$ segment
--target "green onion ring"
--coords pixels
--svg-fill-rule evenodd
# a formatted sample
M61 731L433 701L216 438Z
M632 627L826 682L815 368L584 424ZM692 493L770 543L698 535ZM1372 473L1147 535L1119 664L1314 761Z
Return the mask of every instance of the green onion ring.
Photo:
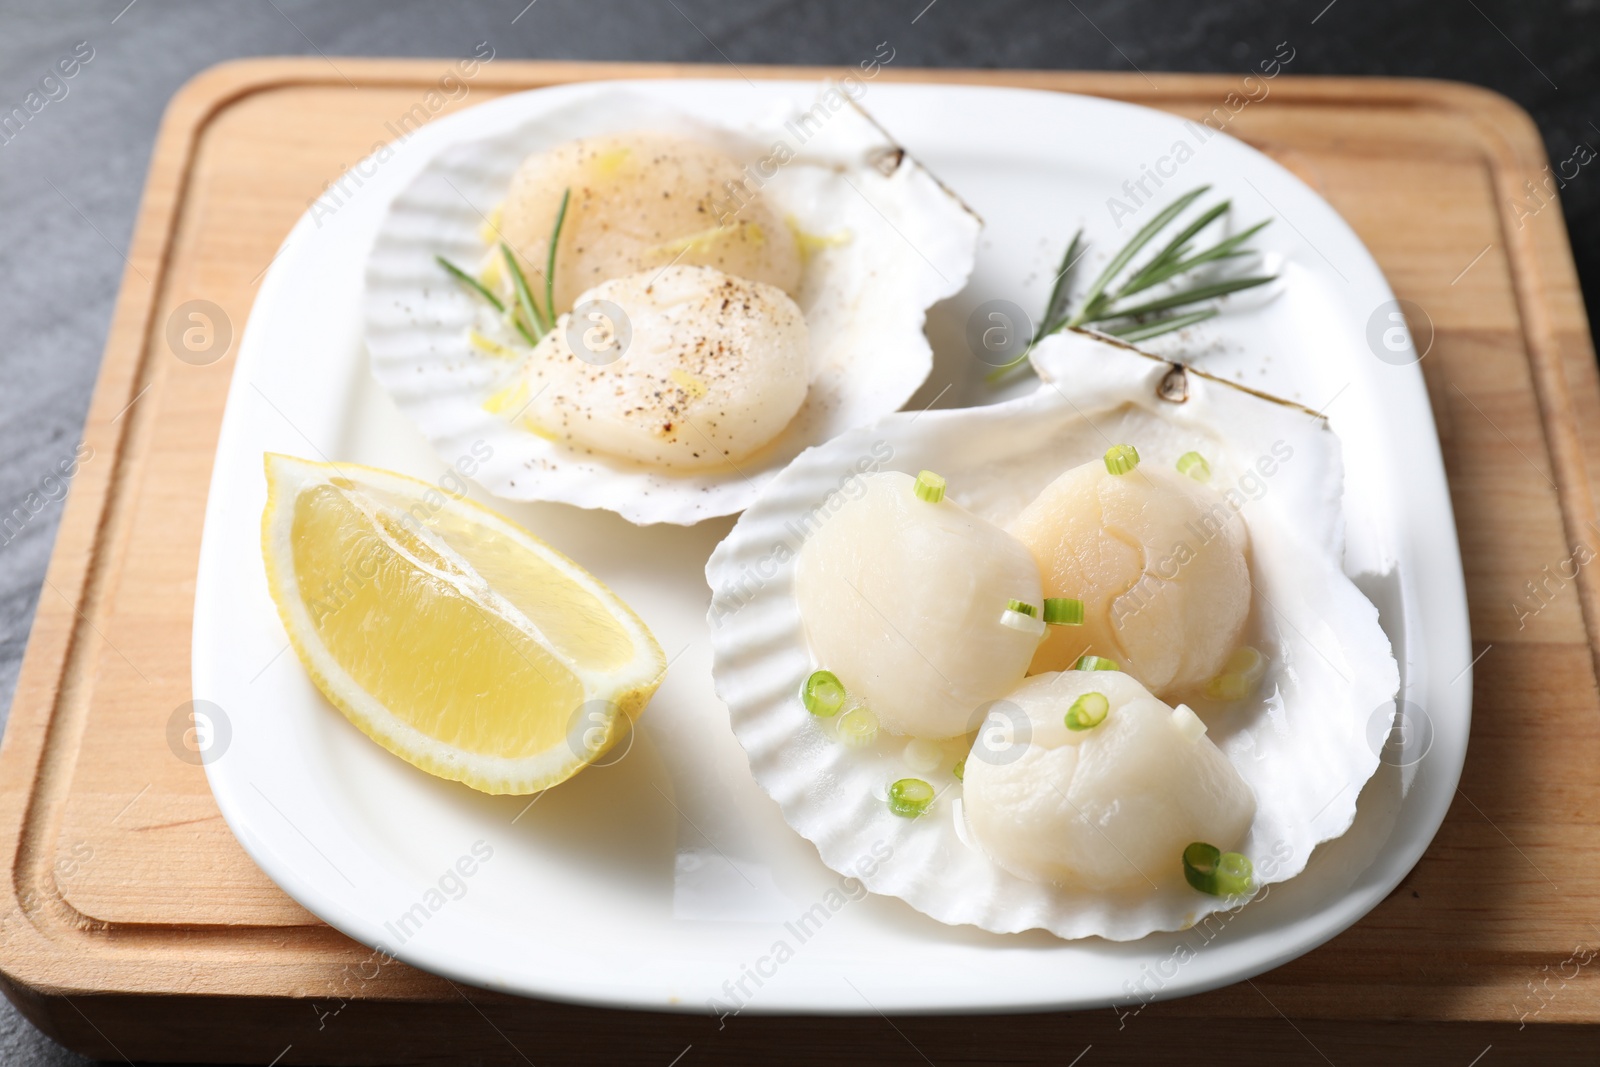
M1082 600L1071 598L1059 598L1050 597L1044 599L1043 620L1049 625L1082 625L1084 618L1084 605Z
M914 818L925 814L935 797L935 792L930 784L922 779L912 778L906 778L895 781L888 789L888 805L892 813L907 818Z
M826 670L817 670L810 675L803 684L801 691L801 699L807 711L816 716L826 718L837 714L844 705L847 694L845 688L835 674Z
M1109 473L1113 475L1123 475L1133 470L1139 465L1140 459L1136 447L1126 444L1115 444L1108 449L1104 456L1104 462Z
M1100 692L1088 692L1079 697L1071 706L1065 716L1065 724L1069 730L1082 731L1090 729L1103 722L1109 710L1109 700Z

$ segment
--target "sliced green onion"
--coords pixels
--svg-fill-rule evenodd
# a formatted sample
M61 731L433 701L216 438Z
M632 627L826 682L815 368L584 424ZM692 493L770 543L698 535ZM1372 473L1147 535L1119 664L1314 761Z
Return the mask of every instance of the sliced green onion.
M1032 613L1032 605L1022 605L1030 610L1026 613L1013 607L1009 607L1002 612L999 620L1002 625L1037 638L1043 636L1047 628L1044 622L1034 617ZM1013 606L1019 602L1012 601Z
M1231 655L1222 673L1208 681L1206 685L1206 695L1223 700L1240 700L1253 692L1266 671L1267 659L1262 653L1250 646L1242 646Z
M935 791L928 782L915 778L906 778L895 781L888 789L888 806L894 814L908 818L914 818L925 814L935 797Z
M1185 848L1182 854L1182 862L1185 878L1190 886L1201 892L1214 894L1216 889L1216 870L1221 858L1221 851L1214 846L1204 842L1193 842Z
M1084 618L1084 605L1081 599L1070 598L1045 598L1043 608L1043 620L1049 625L1082 625Z
M1036 609L1033 604L1015 599L1009 599L1007 606L1007 610L1017 612L1033 618L1036 614Z
M846 690L835 674L826 670L819 670L812 673L802 686L801 699L808 712L819 717L832 717L840 711L846 700Z
M958 781L964 781L964 774L966 758L965 756L954 765L953 773Z
M1252 682L1259 680L1265 673L1269 661L1262 652L1251 646L1242 646L1231 655L1227 665L1227 671L1245 676Z
M1205 687L1206 695L1215 699L1229 701L1243 700L1249 693L1250 689L1238 675L1223 674L1208 680Z
M1178 472L1200 482L1208 482L1211 476L1211 469L1207 460L1199 452L1191 451L1180 456L1176 463L1176 468Z
M946 487L946 480L941 476L929 470L921 470L917 476L914 489L915 494L919 499L932 503L939 503L943 499Z
M879 723L873 712L864 704L857 703L839 716L836 722L836 730L839 741L851 747L863 747L870 744L876 739L879 729Z
M1242 896L1250 892L1253 885L1253 866L1248 858L1237 852L1222 852L1212 845L1202 842L1193 842L1183 851L1182 860L1186 882L1198 891L1220 897Z
M550 325L542 315L532 295L527 279L510 247L502 240L500 247L505 262L511 275L518 305L533 331L541 336L549 330Z
M1253 886L1253 866L1248 857L1236 852L1224 852L1217 868L1218 886L1224 896L1237 896L1251 893Z
M1206 734L1207 728L1204 722L1185 704L1180 703L1172 712L1170 720L1184 738L1192 743L1197 741Z
M1122 475L1134 470L1140 462L1139 454L1134 446L1126 444L1116 444L1107 450L1104 456L1104 461L1108 472L1114 475Z
M1094 671L1098 670L1119 671L1121 666L1115 661L1107 658L1092 655L1083 655L1074 665L1073 669L1081 671Z
M548 247L545 291L546 299L545 307L549 322L553 325L555 317L553 294L555 264L557 244L561 234L570 197L570 187L564 190Z
M1100 724L1105 718L1109 710L1109 702L1105 696L1098 692L1090 692L1082 695L1072 704L1065 716L1065 724L1069 730L1081 731L1090 729Z

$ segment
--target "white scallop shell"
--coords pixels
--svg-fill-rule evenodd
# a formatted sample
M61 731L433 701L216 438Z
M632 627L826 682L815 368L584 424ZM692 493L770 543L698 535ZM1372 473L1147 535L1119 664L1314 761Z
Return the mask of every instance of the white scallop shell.
M1343 835L1354 819L1358 793L1380 764L1367 727L1397 694L1399 671L1377 611L1343 571L1342 466L1339 441L1318 413L1171 365L1089 333L1050 337L1033 352L1043 383L1029 396L987 407L894 414L804 453L763 491L708 561L715 682L758 782L779 804L789 825L817 846L823 862L841 872L880 839L893 845L892 857L864 880L871 891L900 897L937 920L1005 933L1040 927L1064 938L1097 936L1120 941L1187 928L1228 904L1177 885L1141 886L1102 895L1031 883L1002 870L966 840L952 765L966 746L951 745L941 771L924 775L940 793L930 813L913 821L890 814L882 798L888 782L910 774L903 738L881 736L873 746L853 749L831 740L828 724L804 711L796 692L814 665L793 595L793 561L806 532L846 500L858 471L933 469L946 477L952 498L979 514L1004 525L1063 469L1099 457L1112 442L1135 442L1145 463L1173 464L1184 451L1199 450L1213 464L1212 486L1238 494L1252 539L1255 641L1272 654L1260 696L1230 709L1201 709L1214 740L1254 790L1259 810L1240 851L1251 857L1263 885L1300 874L1318 844Z
M465 455L475 442L487 443L494 453L474 478L493 495L513 500L551 500L614 511L635 523L691 523L739 511L800 451L901 407L929 375L933 355L922 330L928 306L961 290L973 266L980 220L837 89L731 128L715 127L652 100L643 82L639 89L603 88L487 137L459 142L440 151L392 202L368 259L364 330L375 376L442 457ZM443 275L434 256L475 264L485 250L477 231L506 194L511 177L526 155L574 139L638 129L667 130L709 138L747 166L782 157L778 143L795 154L759 186L780 214L791 215L803 231L825 236L849 231L851 241L814 252L806 266L798 297L812 338L811 381L806 404L777 438L753 456L717 470L674 473L544 439L482 409L483 402L504 386L519 364L474 350L467 337L480 312L476 299ZM822 116L801 123L804 112Z

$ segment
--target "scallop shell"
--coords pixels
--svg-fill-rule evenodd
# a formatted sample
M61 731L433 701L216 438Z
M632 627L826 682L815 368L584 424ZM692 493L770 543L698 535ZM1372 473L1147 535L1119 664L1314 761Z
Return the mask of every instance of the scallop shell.
M1368 723L1395 700L1398 666L1376 609L1343 571L1342 467L1340 443L1319 413L1162 361L1097 335L1075 332L1047 338L1033 353L1043 383L1029 396L982 408L895 414L808 451L766 487L708 561L715 682L758 783L777 801L788 824L816 845L824 863L841 872L880 839L892 845L892 857L863 879L870 891L899 897L937 920L1005 933L1041 928L1063 938L1098 936L1117 941L1188 928L1229 903L1175 884L1098 894L1025 881L1001 869L968 840L961 820L959 783L949 769L966 746L950 746L941 771L923 774L940 793L928 815L912 820L891 815L882 799L887 783L916 771L905 762L906 739L882 736L871 746L853 749L830 738L828 723L806 713L796 694L814 664L793 594L793 563L804 536L849 497L851 479L866 471L934 469L947 478L950 497L990 520L1004 525L1064 468L1099 457L1113 441L1135 442L1145 463L1173 464L1185 451L1198 450L1213 464L1212 485L1238 501L1252 537L1255 642L1271 651L1271 666L1257 696L1233 706L1200 709L1217 744L1256 793L1257 815L1239 850L1253 859L1260 884L1280 882L1301 873L1317 845L1343 835L1353 822L1358 794L1379 765L1379 748L1368 741Z
M933 354L922 330L928 307L962 289L973 267L980 220L839 89L733 125L718 126L655 102L641 89L604 88L551 109L534 108L538 93L525 94L538 117L506 126L491 136L459 142L440 151L392 202L368 259L364 330L375 377L441 456L456 457L485 444L493 452L474 479L499 498L549 500L614 511L636 524L687 524L740 511L802 450L901 407L930 374ZM477 231L504 197L513 173L526 156L568 140L637 129L677 132L708 139L751 168L765 196L806 233L851 236L808 257L798 296L811 336L811 382L805 405L779 436L754 455L722 469L677 473L547 440L484 410L483 403L506 384L519 362L486 355L467 342L481 310L476 300L442 274L434 256L475 263L485 250Z

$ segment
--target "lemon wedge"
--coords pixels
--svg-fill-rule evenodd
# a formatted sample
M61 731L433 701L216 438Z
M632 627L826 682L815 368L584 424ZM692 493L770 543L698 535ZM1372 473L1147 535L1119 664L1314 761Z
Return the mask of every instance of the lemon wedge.
M270 590L295 651L317 686L358 728L387 749L424 771L488 793L527 794L558 784L604 754L629 728L656 690L667 667L662 650L641 619L595 577L532 534L488 509L406 476L351 464L322 464L270 452L264 457L269 496L262 520L264 561Z

